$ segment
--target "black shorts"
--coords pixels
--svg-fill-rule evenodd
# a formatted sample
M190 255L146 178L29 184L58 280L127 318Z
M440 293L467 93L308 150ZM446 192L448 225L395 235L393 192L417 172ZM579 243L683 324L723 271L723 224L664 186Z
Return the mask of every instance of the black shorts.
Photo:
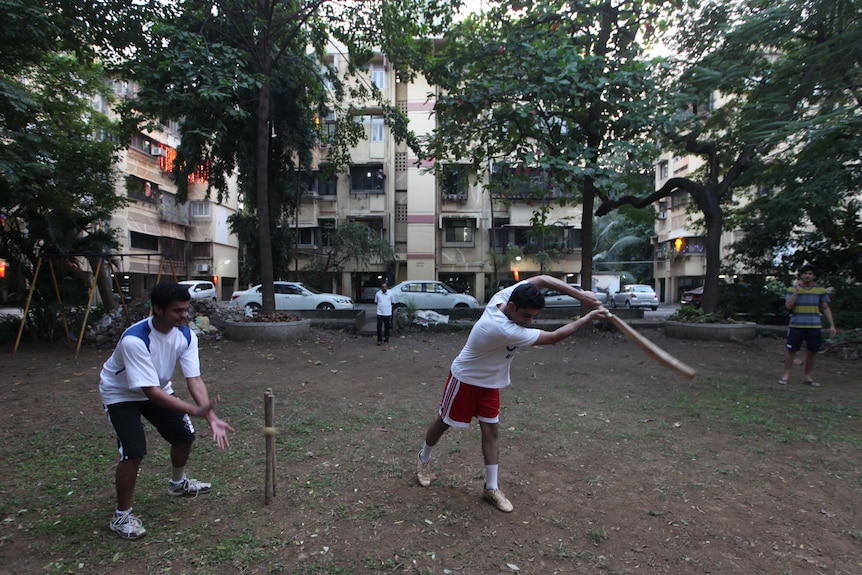
M804 340L807 352L819 352L822 345L822 328L788 328L786 347L789 351L799 351Z
M120 456L120 460L143 458L146 454L146 439L141 416L147 419L156 429L163 438L172 445L179 445L192 443L195 439L195 432L190 418L187 414L159 406L149 401L142 401L122 402L105 406L109 421L115 431Z

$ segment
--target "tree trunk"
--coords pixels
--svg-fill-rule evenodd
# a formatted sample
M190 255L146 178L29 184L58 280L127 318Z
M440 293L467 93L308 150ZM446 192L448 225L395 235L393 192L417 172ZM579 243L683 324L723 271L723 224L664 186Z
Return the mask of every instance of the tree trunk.
M592 281L593 241L592 237L593 231L593 211L595 200L595 185L592 177L587 177L584 182L584 186L582 208L582 244L580 284L584 290L592 290Z
M262 289L262 313L274 313L275 309L274 288L274 274L269 197L269 182L268 171L270 152L270 123L271 89L268 76L264 74L264 82L259 93L257 128L256 157L256 179L257 211L259 230L259 260Z
M703 292L701 302L701 307L705 313L715 313L718 308L718 292L721 261L721 238L723 226L723 213L716 198L715 205L701 206L704 216L706 232L705 244L706 270Z

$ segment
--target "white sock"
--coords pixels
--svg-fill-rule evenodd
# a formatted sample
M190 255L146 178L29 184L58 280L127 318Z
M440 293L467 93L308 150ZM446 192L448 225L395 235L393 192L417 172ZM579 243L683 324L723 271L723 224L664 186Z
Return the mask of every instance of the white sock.
M428 445L425 442L419 456L420 460L424 463L426 463L430 460L433 447Z
M181 483L185 478L184 467L172 467L172 472L171 483L177 484Z
M498 489L498 464L492 465L485 465L485 489Z
M122 511L118 509L115 510L115 516L119 516L131 513L134 510L131 506L128 510Z

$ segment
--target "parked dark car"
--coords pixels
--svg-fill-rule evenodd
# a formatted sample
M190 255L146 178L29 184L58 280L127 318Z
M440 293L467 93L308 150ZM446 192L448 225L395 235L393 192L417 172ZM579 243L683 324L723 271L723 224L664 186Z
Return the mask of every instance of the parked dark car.
M730 315L735 315L751 319L758 322L780 324L785 323L789 315L784 303L784 297L770 290L766 286L743 283L732 284L720 283L719 287L718 308ZM700 307L704 286L700 286L683 292L681 299L681 304Z

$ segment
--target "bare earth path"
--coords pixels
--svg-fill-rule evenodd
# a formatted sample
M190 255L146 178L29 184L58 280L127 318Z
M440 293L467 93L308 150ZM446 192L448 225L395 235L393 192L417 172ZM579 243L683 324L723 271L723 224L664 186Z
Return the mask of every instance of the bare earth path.
M557 346L519 350L513 369L513 385L503 392L501 439L501 486L515 505L514 513L502 514L480 499L483 472L477 427L445 435L432 460L439 478L426 490L416 484L413 473L424 430L436 411L449 364L465 341L466 333L410 333L378 348L372 338L316 329L311 340L290 344L203 340L201 350L205 382L223 398L222 415L238 427L230 453L213 448L204 422L198 422L199 439L190 469L194 476L214 483L213 494L196 499L174 499L163 495L168 468L164 442L152 431L134 505L150 533L142 541L124 542L106 529L113 506L114 445L97 396L98 369L112 350L85 346L77 359L73 349L24 344L13 359L10 349L2 349L0 391L0 573L402 573L433 574L666 573L862 574L862 394L858 363L827 355L818 361L819 390L802 385L798 366L790 386L777 386L784 351L780 339L763 337L749 343L704 343L667 339L656 329L644 333L700 372L691 383L670 373L612 330L595 330ZM263 391L270 386L275 393L278 436L277 493L274 505L263 506Z

